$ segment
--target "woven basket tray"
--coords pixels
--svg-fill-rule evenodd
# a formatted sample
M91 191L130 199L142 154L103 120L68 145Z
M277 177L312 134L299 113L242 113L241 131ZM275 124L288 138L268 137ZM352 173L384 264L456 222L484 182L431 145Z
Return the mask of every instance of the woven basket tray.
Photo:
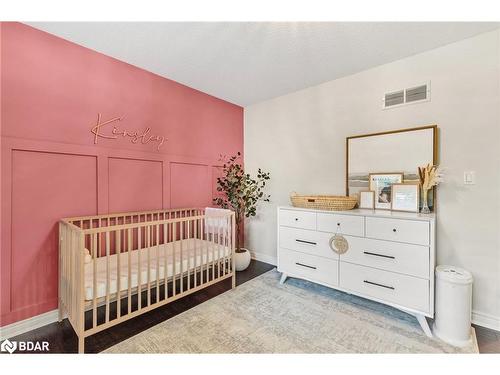
M339 211L346 210L350 210L354 208L357 203L357 197L339 196L331 196L321 195L307 196L292 194L290 197L291 202L294 207L328 210Z

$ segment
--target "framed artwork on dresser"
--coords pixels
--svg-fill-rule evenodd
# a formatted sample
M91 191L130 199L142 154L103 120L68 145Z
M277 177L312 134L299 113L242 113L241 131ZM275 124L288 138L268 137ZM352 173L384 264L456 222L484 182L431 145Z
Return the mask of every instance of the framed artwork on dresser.
M375 198L374 201L374 209L384 209L389 210L391 209L392 189L393 184L399 184L403 182L403 173L399 172L392 173L369 173L369 186L370 190L374 191Z
M420 190L418 184L393 184L391 194L392 194L391 201L391 209L395 211L419 212L419 196Z
M359 201L359 208L364 209L374 209L375 207L375 192L373 191L362 191L360 192Z

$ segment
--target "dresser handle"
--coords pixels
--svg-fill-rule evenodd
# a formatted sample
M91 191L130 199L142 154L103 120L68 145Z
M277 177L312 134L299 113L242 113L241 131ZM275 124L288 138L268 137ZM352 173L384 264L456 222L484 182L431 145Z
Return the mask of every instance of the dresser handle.
M317 243L309 241L297 239L294 241L301 243L308 244L316 246L317 244Z
M395 290L395 288L394 287L381 284L369 281L367 280L362 281L367 284L368 284L381 287L388 289Z
M397 232L396 227L395 229L394 227L393 232Z
M306 265L301 263L296 262L295 264L300 266L316 270L317 268L313 266Z
M298 221L300 219L296 218L295 217L295 221Z
M394 256L379 254L366 251L362 252L367 255L370 255L380 257L391 259L395 259L395 257Z

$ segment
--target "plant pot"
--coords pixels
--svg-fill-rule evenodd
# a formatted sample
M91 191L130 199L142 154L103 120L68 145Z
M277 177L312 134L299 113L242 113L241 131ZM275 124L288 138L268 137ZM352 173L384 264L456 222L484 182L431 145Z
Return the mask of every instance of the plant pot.
M235 263L235 267L236 271L242 271L246 269L249 265L251 260L251 256L249 251L246 249L240 249L245 251L243 252L236 252L234 253Z

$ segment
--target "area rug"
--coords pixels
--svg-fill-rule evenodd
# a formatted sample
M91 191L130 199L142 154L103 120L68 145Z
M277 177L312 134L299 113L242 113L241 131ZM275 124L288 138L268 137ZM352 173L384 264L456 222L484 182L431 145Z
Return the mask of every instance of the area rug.
M134 336L106 350L105 353L478 353L476 338L467 348L456 348L436 339L429 338L423 333L414 317L387 306L299 279L289 278L283 286L278 283L280 275L276 270L272 270L237 287Z

